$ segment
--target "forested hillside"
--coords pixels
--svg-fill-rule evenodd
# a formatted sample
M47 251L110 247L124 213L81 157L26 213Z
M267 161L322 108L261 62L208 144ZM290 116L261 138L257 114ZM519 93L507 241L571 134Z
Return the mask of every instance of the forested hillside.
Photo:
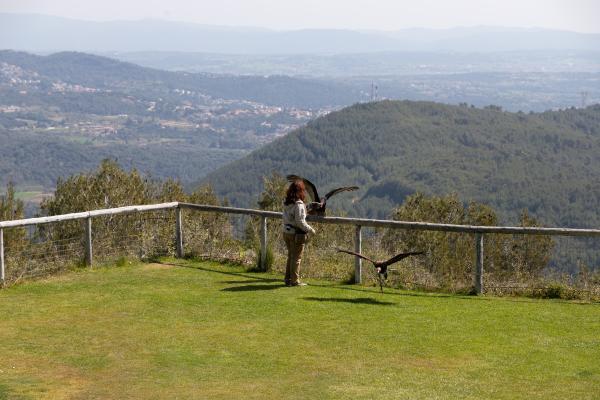
M536 114L508 113L495 106L479 109L467 106L452 106L426 102L385 101L377 103L358 104L318 119L282 138L212 173L203 182L211 182L219 194L227 197L234 205L253 206L261 189L261 177L275 173L284 174L293 173L305 175L325 191L337 185L353 184L361 187L360 191L333 199L330 206L344 209L351 215L387 217L394 205L400 204L406 196L418 191L437 195L455 192L464 201L473 200L491 205L501 212L501 223L515 223L521 210L526 209L544 224L577 227L599 227L600 220L600 106Z
M230 160L238 158L245 154L242 150L212 149L200 155L198 148L185 146L175 143L155 143L136 150L135 146L125 146L119 143L101 144L70 142L36 134L8 134L4 135L0 134L0 171L5 175L0 180L3 185L7 182L14 182L20 184L40 184L47 188L53 188L57 179L67 177L77 172L86 172L95 169L103 159L113 159L128 170L135 168L156 178L183 177L182 181L189 182L193 177L203 176L217 167L227 164ZM0 187L0 193L4 190L4 186Z

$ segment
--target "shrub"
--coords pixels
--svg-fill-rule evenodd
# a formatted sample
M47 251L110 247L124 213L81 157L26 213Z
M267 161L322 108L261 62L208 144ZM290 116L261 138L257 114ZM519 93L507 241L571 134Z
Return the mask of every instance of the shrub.
M529 294L529 297L547 299L579 300L583 299L582 292L575 289L569 287L564 284L557 282L553 282L544 287L536 289L532 289Z
M383 244L389 253L401 251L425 251L426 255L422 259L422 267L435 277L438 285L450 291L462 290L471 286L474 267L474 238L472 234L430 231L416 231L389 229L383 238ZM499 281L514 279L517 275L529 279L537 277L548 264L554 245L552 238L548 236L522 235L501 235L491 234L485 236L485 263L486 275ZM440 197L434 196L427 197L419 192L405 199L403 204L394 210L393 216L395 220L483 226L498 225L498 219L494 210L489 206L474 202L464 205L455 194ZM521 226L537 226L537 222L524 211L520 217Z
M260 248L257 252L257 256L255 270L257 271L264 272L271 271L273 268L275 260L274 252L270 246L267 246L266 250L265 259L265 263L264 267L260 265L260 261L262 256Z

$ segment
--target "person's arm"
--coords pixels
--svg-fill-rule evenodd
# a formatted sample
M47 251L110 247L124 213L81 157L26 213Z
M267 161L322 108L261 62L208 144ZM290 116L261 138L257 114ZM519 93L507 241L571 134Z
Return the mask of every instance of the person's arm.
M306 209L304 204L300 202L296 202L296 211L294 214L296 226L308 233L309 232L314 234L315 230L309 225L307 223L305 219L307 214Z

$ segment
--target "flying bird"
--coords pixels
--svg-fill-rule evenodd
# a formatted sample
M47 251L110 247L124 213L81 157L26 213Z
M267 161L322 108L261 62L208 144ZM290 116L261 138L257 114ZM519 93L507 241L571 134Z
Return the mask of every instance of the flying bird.
M382 292L383 281L387 279L388 275L388 267L393 264L401 260L410 256L421 255L425 253L421 251L419 252L412 252L402 253L398 254L387 260L383 261L377 261L358 253L348 250L344 250L338 248L337 251L357 256L370 262L373 264L377 273L380 289Z
M330 191L323 197L319 197L317 190L315 185L307 179L296 175L289 175L285 178L290 182L293 182L299 180L303 181L307 192L311 200L307 207L308 214L313 215L324 216L325 214L327 200L332 196L339 193L347 191L353 191L360 188L357 186L350 186L337 188Z

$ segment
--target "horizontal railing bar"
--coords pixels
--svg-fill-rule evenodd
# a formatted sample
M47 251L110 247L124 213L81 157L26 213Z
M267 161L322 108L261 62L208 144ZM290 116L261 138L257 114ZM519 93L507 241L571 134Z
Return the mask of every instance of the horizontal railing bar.
M152 211L164 209L178 208L179 202L171 202L169 203L165 203L149 205L144 205L130 206L90 211L52 216L24 219L20 220L4 221L0 222L0 228L4 228L19 227L65 221L83 219L91 217L139 212Z
M185 203L179 203L179 207L202 211L217 212L221 212L233 214L238 214L251 215L262 216L272 218L282 218L282 213L278 212L241 208L199 204Z
M309 215L306 219L313 222L335 224L359 225L365 227L383 227L412 230L441 231L463 233L491 233L514 234L557 235L572 236L600 236L600 229L545 228L539 227L478 226L468 225L445 224L422 222L399 221L356 218L334 217L322 217ZM227 213L263 216L271 218L282 218L282 213L277 212L249 209L208 205L202 205L186 203L180 203L180 207L188 208L203 211L222 212Z
M577 236L600 236L600 230L596 229L545 228L539 227L480 226L432 223L368 219L333 217L322 217L308 216L306 220L324 223L341 224L360 225L364 227L383 227L412 230L440 231L462 233L487 233L520 234L554 235Z
M440 231L462 233L531 234L540 235L587 236L600 236L600 229L583 229L561 228L490 226L462 225L421 222L399 221L357 218L309 216L306 220L321 223L334 224L359 225L365 227L380 227L413 230ZM8 228L81 219L92 217L175 208L179 207L189 209L208 212L220 212L232 214L254 215L277 219L282 219L282 212L277 212L242 208L186 203L172 202L150 205L130 206L45 217L0 222L0 228Z

